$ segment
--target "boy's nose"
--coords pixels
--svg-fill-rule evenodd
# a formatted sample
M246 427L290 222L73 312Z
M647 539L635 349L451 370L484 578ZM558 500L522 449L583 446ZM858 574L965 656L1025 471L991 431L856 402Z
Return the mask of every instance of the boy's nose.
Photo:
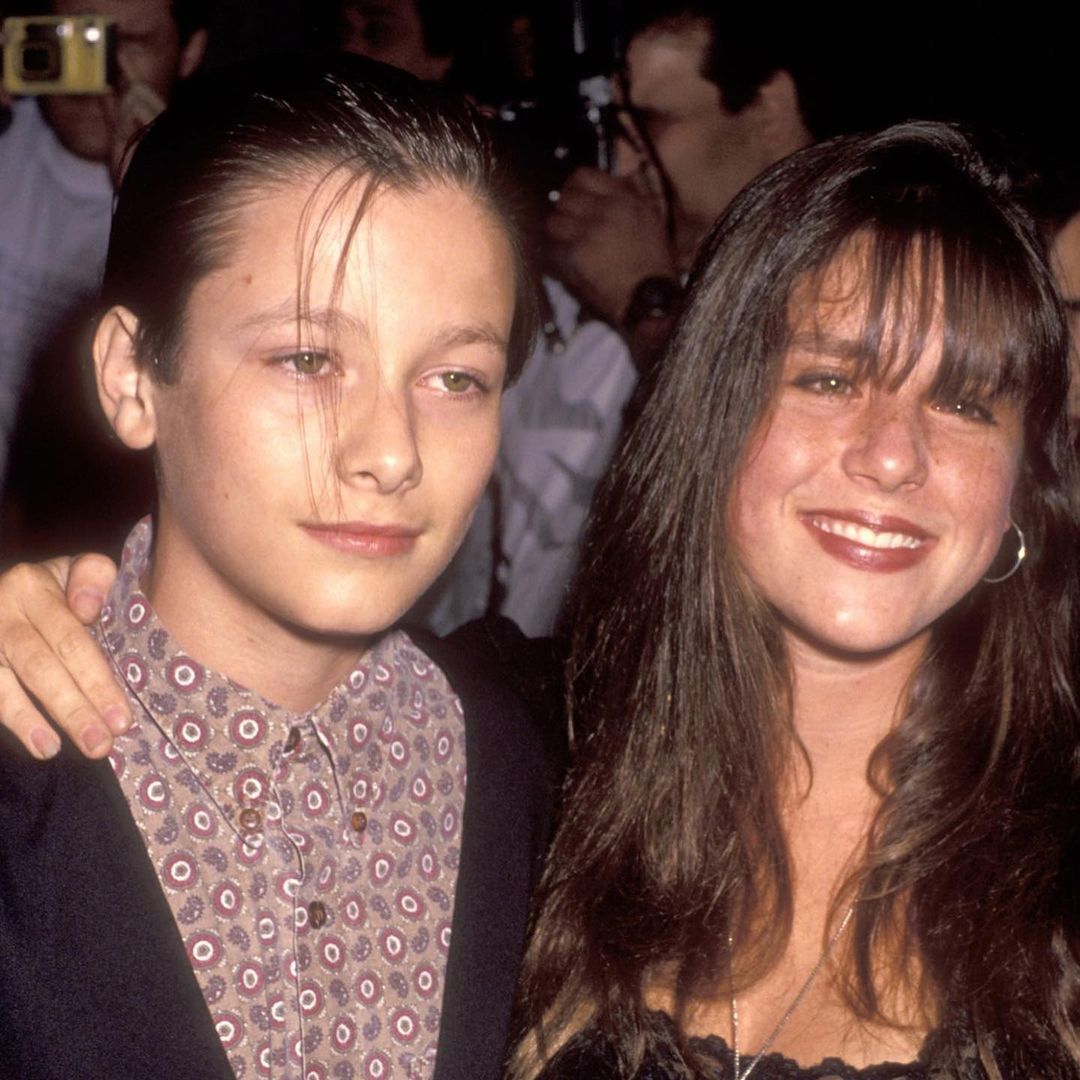
M340 408L337 454L338 472L344 482L370 484L383 494L417 486L423 473L411 407L407 398L399 399L385 388L379 388L372 401L352 403L343 398Z

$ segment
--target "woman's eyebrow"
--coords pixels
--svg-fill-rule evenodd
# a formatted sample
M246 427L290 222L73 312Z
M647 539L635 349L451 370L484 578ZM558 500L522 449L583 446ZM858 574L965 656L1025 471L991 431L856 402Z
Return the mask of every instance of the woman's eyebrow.
M859 362L865 360L867 356L866 344L862 341L843 337L820 331L802 331L792 335L789 341L789 348L813 354L827 356L844 361Z

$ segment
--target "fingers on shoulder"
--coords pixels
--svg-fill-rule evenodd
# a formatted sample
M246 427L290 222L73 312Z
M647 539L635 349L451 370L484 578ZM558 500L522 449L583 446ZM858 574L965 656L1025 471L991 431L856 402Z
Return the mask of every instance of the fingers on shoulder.
M60 739L34 705L26 692L10 670L0 668L0 721L26 748L35 757L45 759L54 756L60 748Z
M66 594L69 603L84 622L96 618L117 576L117 568L114 562L106 556L98 554L84 554L71 561L66 583ZM92 611L91 619L85 616Z
M29 601L44 594L58 595L60 588L57 576L58 568L51 563L41 564L19 563L0 574L0 618L7 620L25 610Z

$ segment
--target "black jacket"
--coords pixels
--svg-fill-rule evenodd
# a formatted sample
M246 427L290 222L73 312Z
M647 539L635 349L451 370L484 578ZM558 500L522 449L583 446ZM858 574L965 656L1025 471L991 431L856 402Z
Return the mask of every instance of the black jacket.
M110 1077L122 1080L197 1080L232 1076L168 904L122 792L107 762L88 762L68 743L50 763L33 762L5 731L0 734L0 1076L24 1080ZM500 1075L507 1039L513 989L524 939L529 895L549 833L554 796L562 767L559 735L550 710L536 707L554 685L544 649L527 642L505 621L472 625L444 640L416 633L413 639L439 664L462 702L466 720L467 783L462 842L436 1066L436 1080L494 1080Z

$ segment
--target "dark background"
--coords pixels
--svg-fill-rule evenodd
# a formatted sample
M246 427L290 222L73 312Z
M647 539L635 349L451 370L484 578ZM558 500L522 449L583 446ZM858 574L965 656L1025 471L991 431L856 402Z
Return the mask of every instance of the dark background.
M827 123L819 135L874 128L909 118L956 120L977 129L1044 170L1077 160L1080 151L1080 4L1017 4L895 3L774 5L758 0L753 16L764 26L792 34ZM328 30L329 21L318 0L221 0L215 7L208 64L216 66L260 52L288 51ZM478 53L495 56L494 28L507 10L529 14L537 30L537 77L549 94L562 91L572 74L569 51L569 0L543 0L514 4L501 0L485 3L444 1L459 10L466 36L485 43ZM731 4L732 19L744 18L750 4ZM606 3L585 3L590 15L603 11Z

